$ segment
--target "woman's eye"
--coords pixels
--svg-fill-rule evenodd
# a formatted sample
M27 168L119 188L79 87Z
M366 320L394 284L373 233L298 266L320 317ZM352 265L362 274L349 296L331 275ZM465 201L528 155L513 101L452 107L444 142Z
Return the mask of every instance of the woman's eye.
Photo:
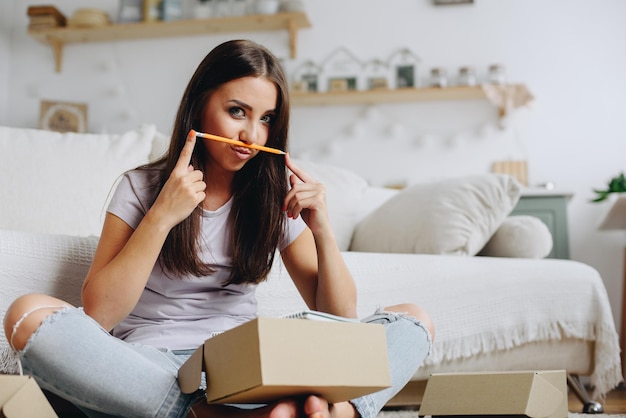
M245 113L243 109L239 107L231 107L229 110L229 112L232 116L240 118L245 116Z
M275 118L273 114L266 114L268 115L264 115L261 119L261 122L272 125L271 124L273 123L274 119Z

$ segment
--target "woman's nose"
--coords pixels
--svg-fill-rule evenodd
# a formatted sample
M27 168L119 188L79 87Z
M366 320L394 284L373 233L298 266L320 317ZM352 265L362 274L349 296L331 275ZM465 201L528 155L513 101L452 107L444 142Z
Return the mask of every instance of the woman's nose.
M256 127L252 124L248 124L240 131L239 135L239 139L244 142L249 143L255 143L257 139L257 132Z

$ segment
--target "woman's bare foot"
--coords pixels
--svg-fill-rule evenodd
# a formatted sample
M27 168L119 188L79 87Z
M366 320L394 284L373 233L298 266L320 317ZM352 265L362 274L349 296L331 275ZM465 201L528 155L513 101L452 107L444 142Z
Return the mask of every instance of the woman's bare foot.
M348 402L342 402L334 404L329 404L325 399L312 395L307 398L303 407L305 417L312 418L358 418L358 414L352 404Z
M219 405L212 405L204 403L195 405L189 413L187 418L297 418L358 418L358 414L353 405L348 402L343 402L329 405L325 399L315 396L308 396L301 408L296 400L288 399L263 407L255 409L243 409L234 407ZM299 417L303 411L303 416Z
M246 409L222 405L213 405L202 402L193 406L188 414L188 418L298 418L298 412L299 406L296 400L287 399L260 408L250 409Z

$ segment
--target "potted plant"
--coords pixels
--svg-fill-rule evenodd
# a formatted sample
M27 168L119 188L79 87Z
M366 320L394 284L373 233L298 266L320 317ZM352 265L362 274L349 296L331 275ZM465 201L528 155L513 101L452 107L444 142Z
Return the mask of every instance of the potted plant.
M626 179L623 171L618 176L614 177L609 181L607 190L600 190L594 189L593 191L597 194L596 198L592 199L592 202L600 202L605 200L612 193L619 193L626 192Z

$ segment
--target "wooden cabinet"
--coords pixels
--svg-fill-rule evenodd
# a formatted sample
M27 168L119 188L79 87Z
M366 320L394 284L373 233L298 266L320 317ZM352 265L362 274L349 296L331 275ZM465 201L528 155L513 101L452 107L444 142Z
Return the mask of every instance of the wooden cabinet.
M29 35L50 46L53 50L57 72L61 72L64 45L70 43L83 43L166 37L189 36L216 33L285 30L289 32L289 42L290 54L293 59L296 55L297 33L299 29L311 27L311 25L306 14L302 12L291 12L268 15L250 15L235 17L200 19L113 24L99 27L61 27L38 30L29 30Z
M528 215L537 217L546 224L552 235L553 239L553 247L547 258L569 259L569 235L568 230L567 207L568 202L572 195L567 193L561 193L549 191L529 191L522 195L517 205L510 215Z

